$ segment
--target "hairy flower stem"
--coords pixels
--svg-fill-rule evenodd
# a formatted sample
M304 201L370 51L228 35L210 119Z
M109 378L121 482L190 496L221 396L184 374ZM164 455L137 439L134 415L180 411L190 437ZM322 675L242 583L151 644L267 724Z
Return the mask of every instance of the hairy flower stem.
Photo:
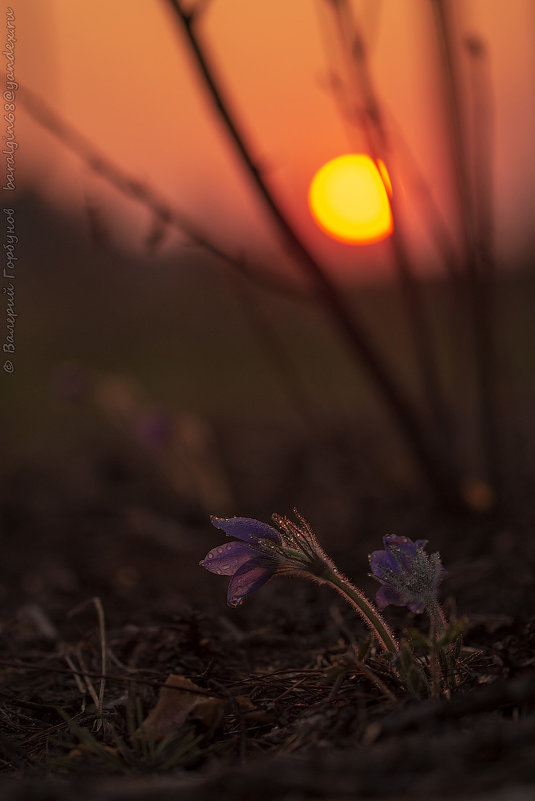
M447 628L448 623L442 609L437 601L433 599L430 599L426 605L426 609L429 615L430 621L436 637L443 635Z
M323 580L328 584L335 588L349 604L353 607L376 636L382 648L388 652L394 654L399 651L399 646L392 631L380 613L361 591L349 582L349 580L334 572L330 571L325 576Z
M431 697L437 700L440 696L441 686L441 673L440 664L437 646L437 633L434 629L434 624L432 624L432 643L430 657L431 690Z

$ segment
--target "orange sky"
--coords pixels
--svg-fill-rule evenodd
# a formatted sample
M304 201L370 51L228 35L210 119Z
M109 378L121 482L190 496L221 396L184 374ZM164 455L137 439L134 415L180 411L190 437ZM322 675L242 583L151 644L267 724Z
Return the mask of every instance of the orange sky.
M191 61L166 5L158 0L10 0L17 19L17 78L42 96L122 166L160 190L226 246L241 247L261 243L262 252L276 258L276 247L258 202L200 87ZM321 0L211 0L201 23L203 40L208 43L241 118L256 147L256 155L292 218L320 254L349 269L364 270L362 253L349 246L330 241L312 222L307 207L308 184L315 171L327 160L352 149L365 149L363 139L352 148L325 81L327 70L321 31L328 30L329 17ZM535 4L530 0L453 0L461 34L478 33L490 45L496 106L495 171L497 188L497 240L501 255L525 244L535 223L532 198L535 175L535 101L532 88L535 77ZM368 31L375 79L451 227L451 172L446 148L429 0L365 0L353 3ZM17 122L21 144L18 163L19 187L31 180L53 201L82 209L86 196L97 197L118 241L134 249L141 245L149 223L145 213L112 192L19 109ZM421 227L408 185L396 188L408 208L412 242L419 255L430 252L429 239ZM373 259L373 249L366 248L366 260Z

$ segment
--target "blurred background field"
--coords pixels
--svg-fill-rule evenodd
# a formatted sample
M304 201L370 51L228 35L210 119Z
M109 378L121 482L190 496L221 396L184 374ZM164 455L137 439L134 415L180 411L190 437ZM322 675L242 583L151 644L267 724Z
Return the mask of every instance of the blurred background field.
M120 377L140 385L150 407L201 415L211 423L239 431L255 424L281 427L281 439L291 433L312 446L331 430L366 430L372 425L391 466L393 453L399 452L399 438L363 371L355 371L328 319L302 286L294 296L265 290L233 275L232 271L196 247L185 248L174 254L126 254L108 238L105 219L100 220L104 241L96 241L83 214L79 221L44 206L42 200L29 193L16 207L20 223L21 307L17 346L18 369L10 381L6 376L1 400L4 446L10 457L5 466L33 451L47 426L53 425L54 438L72 437L77 424L88 424L88 416L80 413L84 406L84 376ZM525 448L532 439L530 417L534 388L534 320L532 303L535 277L528 252L519 262L502 270L499 277L498 327L504 423L511 448L520 437ZM456 423L469 440L474 411L474 382L468 330L447 281L438 277L423 281L426 302L430 310L440 370ZM349 284L345 291L398 372L407 381L416 402L419 391L406 320L396 285L386 281ZM80 374L80 398L68 406L69 386L62 387L71 372ZM274 355L255 317L259 316L283 356Z
M399 451L399 440L364 370L352 368L341 340L319 306L262 289L262 282L243 280L234 267L217 260L154 217L134 195L112 189L104 173L72 152L57 125L69 125L92 147L137 182L158 191L215 245L282 282L303 288L303 280L279 234L270 223L195 71L195 66L166 3L84 7L57 0L39 4L17 0L17 79L58 115L54 136L22 93L16 122L21 136L17 175L21 260L19 350L21 362L2 394L6 445L16 451L54 411L54 375L66 363L135 380L143 386L149 402L240 424L247 420L269 420L307 436L331 425L368 429L368 419L382 431L386 447ZM263 4L226 0L207 4L198 23L199 33L264 175L295 228L319 258L406 387L410 402L422 403L407 314L389 241L355 247L332 240L316 227L305 203L309 181L324 161L346 151L367 151L366 117L375 114L358 76L368 70L390 142L389 162L408 260L425 297L439 375L461 448L466 444L466 473L481 473L475 420L478 414L474 344L467 302L452 285L426 216L433 205L456 268L463 272L463 221L456 194L456 170L443 64L434 16L442 4L413 0L402 11L389 2ZM452 28L452 53L461 87L459 99L473 197L487 203L487 244L498 278L495 330L498 348L501 419L512 454L532 396L532 317L530 309L534 244L531 187L535 181L532 30L533 10L529 1L446 3L443 8ZM343 34L337 27L335 8L351 8L365 57L352 75L350 16Z

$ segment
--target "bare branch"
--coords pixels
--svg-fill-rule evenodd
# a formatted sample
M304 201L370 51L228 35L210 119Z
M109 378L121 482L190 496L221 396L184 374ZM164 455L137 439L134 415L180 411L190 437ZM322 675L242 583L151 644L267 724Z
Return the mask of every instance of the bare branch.
M400 224L400 211L396 191L389 197L394 223L390 241L395 271L404 305L416 363L421 383L422 393L433 416L446 455L452 460L452 438L449 431L450 425L439 374L432 329L419 285L414 275L403 230ZM355 116L364 132L370 154L376 163L379 158L393 159L393 151L381 104L372 78L365 40L352 8L348 0L338 0L334 3L329 0L334 15L338 39L346 64L346 70L353 92L361 99L362 111Z
M389 410L424 477L431 485L437 497L452 503L460 503L457 480L443 458L425 423L415 409L386 360L361 320L349 310L343 295L325 270L314 257L294 229L276 197L265 181L253 157L253 150L233 113L206 52L195 31L191 19L178 0L166 0L189 46L197 68L226 129L253 183L264 202L272 218L306 277L311 281L328 317L348 347L359 367L364 366L380 396Z
M218 245L197 226L181 211L173 207L151 187L125 171L99 150L91 141L63 119L38 96L25 87L20 86L19 99L31 117L52 134L66 147L75 154L94 172L124 195L146 207L152 214L156 224L174 228L187 237L191 243L203 249L264 288L301 301L308 301L312 299L309 291L295 283L288 282L271 271L251 265L242 257L233 256Z

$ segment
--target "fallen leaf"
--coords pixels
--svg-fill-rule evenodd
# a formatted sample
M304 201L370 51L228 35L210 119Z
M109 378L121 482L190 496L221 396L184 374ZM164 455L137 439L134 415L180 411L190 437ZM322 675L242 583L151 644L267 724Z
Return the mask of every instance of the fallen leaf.
M221 699L207 694L204 690L182 675L170 674L161 690L156 704L136 732L137 736L146 739L160 740L177 731L188 719L198 721L205 729L215 729L224 715L225 702Z

